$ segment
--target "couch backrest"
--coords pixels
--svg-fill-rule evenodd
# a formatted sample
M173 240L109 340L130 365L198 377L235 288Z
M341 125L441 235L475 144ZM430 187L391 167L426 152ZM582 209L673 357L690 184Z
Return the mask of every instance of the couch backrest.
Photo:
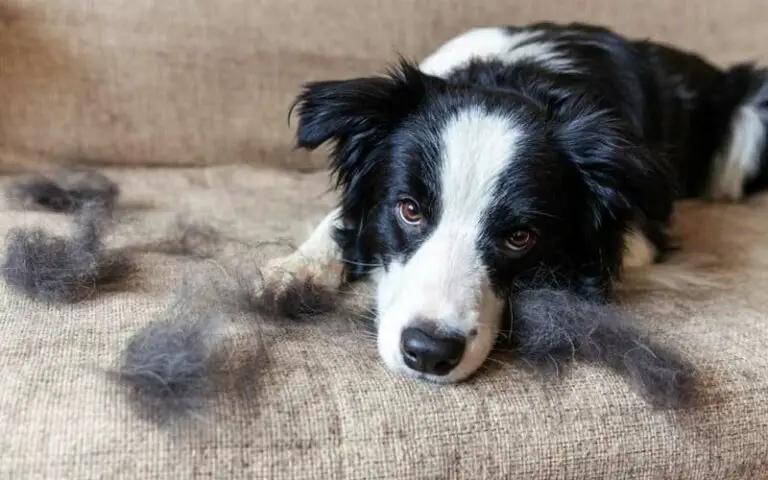
M193 165L241 162L278 167L308 169L323 166L323 156L291 152L293 133L287 122L288 107L303 81L379 72L400 53L418 59L455 34L473 26L526 23L534 20L583 21L605 24L630 35L660 39L702 52L719 62L768 59L768 11L763 0L677 0L144 0L19 0L3 2L0 12L0 165L6 171L48 163L81 162L127 165Z

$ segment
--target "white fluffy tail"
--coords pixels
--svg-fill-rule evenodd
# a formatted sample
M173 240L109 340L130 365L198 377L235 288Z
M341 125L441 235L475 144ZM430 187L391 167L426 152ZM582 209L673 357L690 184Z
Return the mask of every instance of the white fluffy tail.
M711 200L736 201L743 199L745 184L756 177L760 172L768 138L768 77L765 71L752 71L754 80L744 100L734 111L727 140L714 159L709 192Z

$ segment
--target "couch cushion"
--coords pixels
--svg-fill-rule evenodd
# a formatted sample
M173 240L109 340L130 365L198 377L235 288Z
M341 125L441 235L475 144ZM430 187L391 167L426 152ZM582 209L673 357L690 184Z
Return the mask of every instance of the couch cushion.
M4 478L184 478L207 475L230 478L396 478L400 479L449 478L764 478L768 453L768 320L768 223L764 222L768 196L744 205L721 206L683 205L678 223L687 249L669 265L655 268L626 284L624 301L666 341L679 347L703 371L703 400L699 409L684 413L654 412L615 376L602 368L581 365L567 371L557 383L533 377L516 358L500 352L475 379L455 386L433 386L391 375L377 359L375 345L358 319L332 316L307 325L282 325L264 337L269 360L260 376L251 379L258 385L258 397L219 412L222 420L179 438L138 418L121 392L102 372L114 365L126 340L163 308L191 261L155 253L140 254L136 281L129 289L103 293L79 305L47 307L21 296L0 283L0 453L0 475ZM126 216L109 243L128 247L159 238L178 213L215 226L242 240L301 239L332 203L325 175L280 173L241 166L186 170L111 170L124 192L121 204ZM0 215L2 234L14 226L40 224L62 231L68 223L66 216L18 211L5 204ZM653 285L640 280L650 275L670 282Z
M379 72L400 53L418 60L455 34L474 26L527 23L536 20L572 21L579 20L606 24L628 34L664 40L708 54L716 61L765 60L768 34L762 0L671 2L667 0L582 0L574 3L551 0L485 1L477 4L460 0L361 0L353 1L333 0L197 0L94 1L90 0L9 0L0 6L0 137L0 166L7 171L37 163L63 163L75 158L101 164L184 165L246 163L305 169L324 164L324 158L291 152L291 131L286 120L288 109L302 81Z

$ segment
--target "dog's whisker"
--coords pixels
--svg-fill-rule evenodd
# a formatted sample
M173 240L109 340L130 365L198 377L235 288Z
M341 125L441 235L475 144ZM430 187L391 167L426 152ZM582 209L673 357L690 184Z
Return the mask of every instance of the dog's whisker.
M502 361L491 357L487 357L486 360L499 365L506 367L512 368L514 367L511 363Z
M370 267L377 268L382 266L382 264L380 263L370 263L358 262L350 260L345 259L341 259L342 262L349 265L365 267Z
M497 348L496 348L493 348L492 352L503 353L514 353L516 354L520 352L520 350L518 349Z
M346 291L340 290L345 296L354 297L369 300L376 300L375 296L364 292L354 291Z

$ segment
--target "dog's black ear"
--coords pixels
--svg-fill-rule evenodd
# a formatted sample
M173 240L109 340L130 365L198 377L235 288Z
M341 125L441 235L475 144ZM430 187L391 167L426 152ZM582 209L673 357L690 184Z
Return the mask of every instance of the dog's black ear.
M341 184L349 183L352 177L361 170L372 151L379 147L396 125L421 104L428 93L442 84L440 79L422 74L415 66L402 59L398 66L386 75L378 77L364 77L345 80L310 82L306 84L296 100L295 106L299 119L297 134L297 147L312 150L327 142L333 143L332 166Z
M656 219L668 216L676 191L675 176L663 158L655 157L640 139L620 120L604 112L596 111L561 124L558 137L563 148L582 174L586 186L591 195L591 219L599 224L606 216L617 219L632 217L637 213Z
M648 222L666 222L671 215L677 189L675 176L663 158L654 156L636 134L622 120L607 112L598 110L594 109L590 111L582 107L566 121L558 122L557 138L562 149L579 171L585 185L586 201L583 222L585 244L583 248L594 268L599 268L599 277L614 277L619 274L624 248L624 235L630 227L644 225Z

